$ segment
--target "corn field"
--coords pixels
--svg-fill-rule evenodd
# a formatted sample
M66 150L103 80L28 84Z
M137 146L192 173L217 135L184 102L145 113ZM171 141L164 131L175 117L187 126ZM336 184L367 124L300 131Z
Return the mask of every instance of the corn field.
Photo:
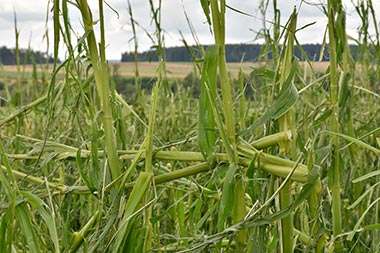
M24 79L20 62L16 84L5 88L7 96L0 110L0 252L355 252L380 252L380 126L380 71L379 67L380 47L377 14L371 0L352 2L361 21L357 40L347 35L346 28L347 13L341 0L329 0L319 6L328 19L321 54L329 54L329 66L324 73L313 70L313 59L297 59L294 55L294 47L302 48L296 32L308 28L297 26L298 11L296 7L284 26L276 0L263 0L259 7L265 17L268 8L273 8L274 16L260 32L265 42L262 48L259 67L253 67L250 75L241 71L236 79L230 75L225 56L225 13L229 5L225 0L202 0L198 3L212 32L214 44L205 48L198 44L200 58L194 53L194 71L201 81L200 96L193 99L190 89L175 80L176 90L170 89L165 63L161 1L148 0L155 33L151 35L159 60L149 95L142 91L136 56L134 98L118 94L106 57L107 33L104 23L105 2L99 0L96 8L91 9L86 0L53 0L49 9L54 29L54 58L65 47L67 57L53 66L34 65L32 78ZM79 11L83 28L80 36L73 32L71 14L73 7ZM128 1L136 51L138 45L132 6ZM254 89L253 98L244 95L248 88ZM353 58L350 44L355 44L357 52ZM100 16L94 20L93 13Z

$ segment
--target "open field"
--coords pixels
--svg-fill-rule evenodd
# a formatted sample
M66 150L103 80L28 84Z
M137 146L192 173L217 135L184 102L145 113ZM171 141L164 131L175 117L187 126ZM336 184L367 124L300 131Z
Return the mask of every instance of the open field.
M327 26L329 63L314 63L314 71L294 57L294 47L300 27L297 23L298 12L296 8L285 23L281 18L281 10L275 9L269 30L265 28L257 35L265 41L264 62L259 66L254 63L243 63L244 72L249 74L252 66L256 68L252 75L238 75L240 64L228 64L225 60L225 11L227 7L225 0L200 1L200 6L213 32L215 45L207 47L196 75L184 79L194 68L191 63L165 63L162 53L164 30L160 23L161 9L154 5L157 1L149 1L152 21L156 29L151 35L160 63L139 63L139 76L134 76L133 63L121 63L110 66L106 60L106 42L100 34L106 36L102 0L96 8L85 0L70 1L52 1L49 6L54 12L54 45L57 50L65 46L70 53L57 74L50 68L25 66L25 71L18 72L16 66L4 66L1 73L0 134L0 252L141 253L165 252L227 253L380 252L380 70L377 66L380 58L379 31L373 39L367 25L377 23L371 1L353 2L362 19L357 58L352 58L345 26L346 13L340 0L330 0L322 4L328 18ZM71 18L68 3L82 17L83 37L74 39L72 29L77 18ZM265 2L277 8L277 0ZM130 7L132 29L135 24Z
M169 78L182 78L186 77L189 73L194 71L194 64L189 62L165 62L168 79ZM127 77L134 77L135 73L134 72L135 67L133 62L122 62L116 63L109 64L110 69L111 73L116 65L119 67L119 75ZM228 63L228 68L230 73L236 78L241 66L244 73L249 73L252 71L252 67L257 67L260 65L255 62L246 62L242 63ZM154 77L156 74L158 63L156 62L139 62L138 66L139 70L140 77ZM6 78L15 79L17 76L17 66L2 66L0 73L0 78ZM327 62L313 62L313 67L315 71L320 72L324 72L330 63ZM21 72L25 72L24 73L25 78L31 78L33 67L34 66L29 65L21 66ZM37 68L37 74L47 70ZM308 64L305 62L300 62L301 65Z

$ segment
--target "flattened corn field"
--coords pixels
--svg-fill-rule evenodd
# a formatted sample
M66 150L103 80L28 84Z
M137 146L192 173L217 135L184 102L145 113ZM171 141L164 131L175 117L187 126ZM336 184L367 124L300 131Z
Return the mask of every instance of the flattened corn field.
M68 57L52 66L30 66L29 76L19 64L9 78L2 76L0 118L0 252L334 252L380 252L380 167L380 88L378 12L369 0L352 2L361 22L356 40L346 34L345 20L347 16L341 0L329 0L319 6L328 19L322 53L330 56L326 68L318 69L306 57L301 64L292 51L303 42L297 40L297 32L308 27L298 27L296 7L285 25L280 25L281 14L276 1L262 1L259 7L263 17L271 7L275 17L258 33L265 42L257 63L240 68L226 64L225 57L225 0L201 0L199 4L212 31L215 43L205 49L199 45L191 68L199 82L190 87L182 85L182 75L174 76L163 54L164 28L161 24L161 1L149 1L155 32L151 37L159 59L152 72L149 91L142 89L143 67L138 62L120 67L121 75L128 72L133 78L133 93L119 94L115 89L116 79L106 60L107 32L104 28L104 2L99 0L97 8L89 9L86 0L64 1L53 0L51 11L55 59L64 45ZM79 9L84 30L78 35L71 30L71 8ZM137 37L133 15L133 6L129 3L129 12L137 49ZM349 48L350 43L357 44L355 58ZM201 91L196 97L193 92L196 87ZM91 13L99 15L95 21Z

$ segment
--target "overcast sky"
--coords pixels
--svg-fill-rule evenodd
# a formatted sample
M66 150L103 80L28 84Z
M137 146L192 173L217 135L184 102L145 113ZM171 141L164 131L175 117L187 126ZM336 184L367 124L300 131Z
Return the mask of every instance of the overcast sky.
M20 47L27 48L29 43L34 50L46 51L47 47L46 30L47 30L51 46L53 44L52 21L52 16L50 12L52 5L47 6L48 0L1 0L0 9L0 31L1 35L0 46L15 47L14 12L17 16L17 26L20 33L19 39ZM194 44L184 13L186 11L199 39L202 44L209 44L213 42L213 37L207 24L199 0L162 0L162 27L165 31L165 46L171 46L182 45L180 31L189 44ZM252 16L246 16L227 9L226 16L226 43L257 43L257 33L263 26L262 16L259 10L259 0L227 0L227 4ZM118 14L106 7L106 25L107 59L121 59L121 53L133 49L132 35L127 0L108 0L109 5L116 10ZM308 4L299 0L280 0L277 5L281 12L281 22L285 24L295 5L299 13L297 27L302 27L312 22L316 23L297 33L298 40L302 43L321 43L323 38L326 25L326 18L317 4L325 4L326 0L308 0L315 5ZM154 32L148 0L130 0L134 17L140 25L137 30L140 51L147 50L153 44L144 31ZM360 25L360 20L353 7L351 0L343 0L347 13L347 30L349 35L356 38L358 29ZM71 23L79 36L83 34L79 13L74 8L70 8ZM95 19L97 15L97 0L89 0ZM268 8L266 19L271 20L274 11L271 4ZM380 8L379 1L375 0L375 9L378 13L376 19L380 20L379 13ZM64 57L64 46L60 47L60 58ZM267 28L271 27L270 22L266 22ZM48 18L45 17L48 12Z

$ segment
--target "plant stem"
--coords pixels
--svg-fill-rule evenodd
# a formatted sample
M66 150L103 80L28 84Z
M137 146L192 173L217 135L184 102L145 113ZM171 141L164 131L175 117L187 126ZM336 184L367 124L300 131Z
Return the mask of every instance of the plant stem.
M225 46L225 11L226 5L225 0L220 0L219 5L217 0L211 0L211 8L214 31L214 37L216 45L219 46L219 71L223 102L223 110L225 121L228 143L224 143L224 145L229 145L233 152L231 157L229 159L231 166L238 164L238 155L236 141L235 121L233 113L233 103L232 96L233 92L227 70ZM234 195L233 222L236 223L244 219L245 215L245 208L244 201L245 192L243 180L245 180L241 176L236 183L234 191ZM243 252L245 243L246 234L246 230L240 230L236 237L237 245L237 252ZM223 132L223 129L219 130Z
M212 17L213 23L215 44L219 46L219 70L221 86L223 102L223 109L225 120L227 136L229 143L224 145L231 145L234 155L233 157L230 157L230 162L233 163L237 161L236 143L235 120L233 114L233 110L232 89L229 78L227 68L225 50L225 1L221 0L218 7L218 0L212 0L211 3Z
M294 47L295 33L296 29L297 15L296 9L295 8L291 17L290 17L287 34L285 51L283 54L282 64L280 70L280 90L283 83L291 72L291 68L293 59ZM293 252L293 217L291 213L281 220L281 231L282 247L283 252ZM279 118L279 130L282 132L286 132L290 131L292 133L293 143L295 143L294 116L294 110L290 109L289 111ZM284 209L292 203L292 196L291 192L292 188L292 181L290 181L285 184L283 188L280 192L280 208ZM279 142L280 154L288 156L294 156L296 150L296 146L292 147L292 143L289 139Z
M109 85L108 68L105 59L104 24L102 1L99 1L99 7L101 38L100 49L100 58L99 55L96 40L93 28L93 22L90 10L86 0L80 0L79 4L86 34L88 32L87 41L90 59L94 72L95 80L101 108L103 112L103 122L105 134L106 146L105 150L106 150L108 160L111 174L113 180L119 177L121 173L120 168L121 164L118 158L116 150L116 139L113 130L113 121L112 110L110 104ZM119 188L119 183L116 181L116 187Z
M330 55L330 100L332 112L330 119L330 127L332 132L339 133L339 110L338 106L337 63L337 56L335 34L335 18L336 12L339 7L340 1L328 0L328 27L329 33ZM337 253L343 251L343 245L342 240L338 237L342 231L341 197L340 192L341 192L340 179L340 162L339 141L337 136L333 136L331 140L332 149L331 147L332 168L331 166L332 174L332 211L333 227L334 245L334 249Z

